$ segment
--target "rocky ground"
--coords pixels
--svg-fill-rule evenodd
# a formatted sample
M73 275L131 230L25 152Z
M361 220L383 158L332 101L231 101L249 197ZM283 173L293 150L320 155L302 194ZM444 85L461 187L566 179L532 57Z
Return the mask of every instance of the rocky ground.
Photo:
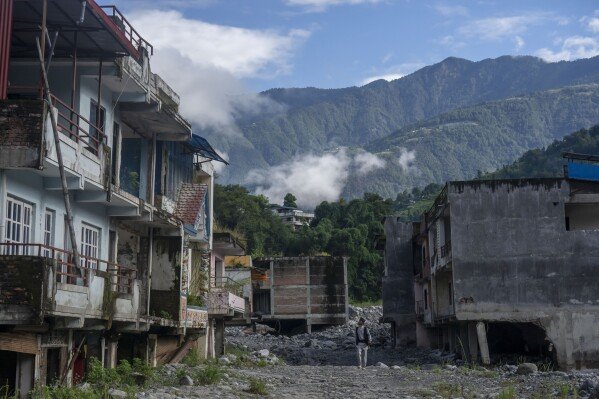
M228 354L218 360L217 365L200 365L193 367L181 365L168 366L161 372L176 379L174 384L159 384L137 395L138 398L154 399L215 397L224 398L264 397L283 398L363 398L367 397L390 398L497 398L501 399L520 398L599 398L599 370L564 372L554 371L532 364L506 364L489 368L466 366L452 356L438 351L412 348L390 349L390 333L386 326L377 324L382 311L380 307L350 308L350 321L347 325L334 327L310 334L289 336L276 334L265 326L258 326L257 332L242 328L228 328L227 333ZM375 342L369 353L369 367L362 370L356 367L356 356L353 334L358 317L366 317ZM217 366L222 378L212 384L202 385L196 381Z

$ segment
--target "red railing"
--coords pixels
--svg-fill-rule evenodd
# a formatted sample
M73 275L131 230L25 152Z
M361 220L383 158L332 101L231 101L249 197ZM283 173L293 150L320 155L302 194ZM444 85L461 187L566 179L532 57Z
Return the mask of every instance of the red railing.
M97 156L100 143L105 142L106 137L102 129L88 120L77 112L64 102L54 95L51 96L53 105L57 110L57 126L62 132L76 142L80 141L87 145L88 149ZM89 125L89 130L85 130L81 125L81 120Z
M97 270L101 264L106 265L106 270L114 280L110 282L115 287L115 291L122 293L132 293L132 288L136 275L135 269L96 258L80 255L80 261L81 265L77 266L74 261L74 257L72 252L66 250L43 244L21 243L0 243L0 255L11 256L34 256L54 259L57 265L56 272L56 281L62 283L77 285L88 286L88 270Z
M127 39L138 49L144 48L151 55L153 55L153 46L140 35L132 26L129 22L123 15L117 7L113 5L103 5L105 6L100 6L109 17L111 17L114 22L121 30L124 34Z

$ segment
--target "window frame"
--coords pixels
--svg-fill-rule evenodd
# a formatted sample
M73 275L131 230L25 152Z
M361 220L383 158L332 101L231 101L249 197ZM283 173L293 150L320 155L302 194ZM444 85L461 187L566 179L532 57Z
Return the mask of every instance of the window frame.
M99 227L86 223L82 223L81 228L81 235L80 252L82 256L81 261L81 266L87 269L95 270L99 270L99 262L98 262L100 251L100 246L101 230Z
M24 244L31 243L31 239L33 235L34 205L14 196L8 195L5 200L5 221L4 243ZM30 252L28 247L20 245L12 247L8 246L4 249L4 253L8 255L28 255Z

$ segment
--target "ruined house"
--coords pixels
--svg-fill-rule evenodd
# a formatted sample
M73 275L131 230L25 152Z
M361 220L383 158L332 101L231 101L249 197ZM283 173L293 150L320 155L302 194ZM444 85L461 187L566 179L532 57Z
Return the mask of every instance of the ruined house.
M110 368L123 359L141 358L153 365L179 360L192 346L214 344L210 339L216 326L213 310L201 304L188 304L190 273L211 271L213 160L224 161L203 138L193 135L190 124L178 113L180 98L150 67L153 48L114 6L101 7L94 1L1 0L0 13L0 380L24 397L34 384L75 383L83 379L92 356ZM73 218L73 229L80 261L75 261L60 172L63 165ZM38 38L51 92L50 103L46 101L36 40ZM60 147L55 145L52 116L56 122ZM63 154L61 166L57 149Z
M253 309L255 321L273 326L279 330L291 330L301 328L310 333L314 325L339 325L347 323L348 310L347 257L320 256L311 257L278 257L256 260L254 262L255 269L252 273Z
M599 163L599 158L569 154L566 177L505 180L483 180L448 183L419 223L403 222L392 216L385 219L386 245L385 255L386 267L383 282L383 304L384 320L393 324L397 344L414 341L420 346L438 348L454 352L469 360L488 363L506 354L514 354L551 360L564 369L599 366L599 280L597 273L599 258Z

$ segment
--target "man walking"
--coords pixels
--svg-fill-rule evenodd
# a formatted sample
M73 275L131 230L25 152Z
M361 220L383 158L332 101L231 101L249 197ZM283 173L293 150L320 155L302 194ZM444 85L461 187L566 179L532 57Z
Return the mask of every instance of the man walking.
M371 337L370 333L365 325L365 318L360 318L357 325L355 335L359 366L357 366L361 369L367 366L367 354L368 348L371 343Z

